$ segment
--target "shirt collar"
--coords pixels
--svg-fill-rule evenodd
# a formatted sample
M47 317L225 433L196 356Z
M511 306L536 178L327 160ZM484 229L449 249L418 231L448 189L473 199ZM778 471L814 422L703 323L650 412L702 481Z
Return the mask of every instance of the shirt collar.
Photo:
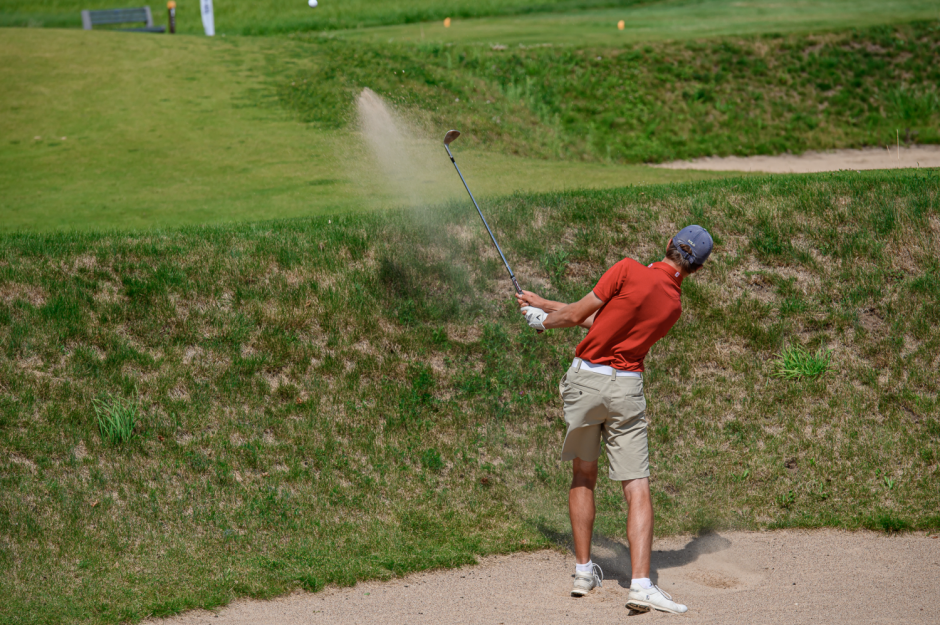
M683 279L681 273L677 271L670 265L661 261L653 263L648 267L661 270L668 275L677 287L681 287Z

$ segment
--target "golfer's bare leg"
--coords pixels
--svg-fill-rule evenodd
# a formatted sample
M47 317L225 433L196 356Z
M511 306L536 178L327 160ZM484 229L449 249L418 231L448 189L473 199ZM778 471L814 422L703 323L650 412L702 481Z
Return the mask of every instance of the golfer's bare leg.
M627 536L629 541L632 572L633 579L648 578L650 573L650 562L654 519L648 478L622 481L624 495L628 504Z
M595 514L594 491L597 479L598 467L597 461L589 462L576 458L573 462L573 477L569 493L569 511L577 564L585 564L591 560L591 543Z

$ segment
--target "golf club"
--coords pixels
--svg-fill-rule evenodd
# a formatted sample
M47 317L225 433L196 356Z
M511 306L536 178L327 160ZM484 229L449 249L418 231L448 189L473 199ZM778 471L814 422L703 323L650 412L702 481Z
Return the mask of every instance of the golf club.
M483 222L483 223L507 270L517 294L522 295L522 290L518 283L514 274L501 249L482 212L459 169L449 148L450 143L460 136L460 132L456 130L449 130L444 137L444 145L451 160Z
M480 208L468 186L449 148L450 143L460 136L460 132L452 129L447 132L444 139L444 146L473 203L476 208L487 231L509 274L511 280L517 294L522 295L522 290L492 231L489 226ZM538 335L542 333L542 330L537 330Z

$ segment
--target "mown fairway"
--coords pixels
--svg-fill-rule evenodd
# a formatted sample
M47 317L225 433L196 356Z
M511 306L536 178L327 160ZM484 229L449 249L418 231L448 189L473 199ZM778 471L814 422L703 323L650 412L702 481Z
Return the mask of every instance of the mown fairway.
M438 42L516 45L521 44L613 45L666 40L687 40L708 37L821 31L897 23L920 19L938 19L940 11L933 0L831 0L788 2L765 0L742 2L734 0L669 0L646 3L629 3L625 6L578 11L559 11L509 17L494 17L456 21L447 29L442 23L400 25L336 32L328 35L377 41ZM621 19L625 22L623 31L618 30L617 24Z
M634 0L364 0L324 1L317 9L309 9L306 0L269 0L262 2L246 0L229 0L214 7L215 22L218 33L255 35L359 28L371 26L441 20L448 16L460 18L540 12L569 11L591 8L639 4ZM80 11L84 9L114 9L114 0L13 0L6 0L0 14L0 25L81 28ZM178 0L177 5L178 33L203 34L198 0ZM163 4L152 5L155 24L165 24L167 19Z
M0 238L0 571L0 623L112 622L224 603L239 595L261 596L472 561L475 554L541 547L566 542L565 494L568 465L557 461L563 427L556 385L581 331L529 332L513 308L508 283L475 215L460 203L434 213L377 213L154 233L21 235ZM940 404L938 400L940 182L936 171L741 179L669 186L519 197L491 206L492 220L525 286L564 299L582 296L610 264L627 254L647 263L661 256L661 244L681 223L700 222L717 235L718 247L706 270L684 284L684 315L675 329L650 355L646 377L659 532L668 533L712 527L940 528ZM832 350L831 370L816 380L776 378L775 354L790 346ZM130 442L107 444L96 423L95 400L112 407L116 397L130 403L138 419ZM622 535L624 509L618 489L603 479L598 492L600 533Z
M330 33L369 38L384 43L389 40L467 42L516 44L533 43L612 45L642 41L694 39L704 37L766 33L805 32L894 23L940 17L936 3L931 0L830 0L787 2L764 0L741 2L730 0L543 0L323 0L318 8L310 9L304 0L271 0L264 2L229 0L214 7L217 33L253 35L326 31ZM0 10L0 26L81 27L80 10L114 8L114 0L6 0ZM198 0L179 0L177 14L178 32L189 34L202 34ZM167 18L163 3L153 5L155 24L166 24ZM449 30L442 27L445 16L455 20ZM615 24L621 19L626 22L624 31L618 31Z

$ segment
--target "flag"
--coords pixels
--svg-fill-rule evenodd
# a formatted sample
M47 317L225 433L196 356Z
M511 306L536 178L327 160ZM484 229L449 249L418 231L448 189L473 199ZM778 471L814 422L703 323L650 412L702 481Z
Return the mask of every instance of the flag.
M213 7L212 0L200 0L201 7L202 21L204 26L205 34L208 36L214 36L215 32L214 23Z

